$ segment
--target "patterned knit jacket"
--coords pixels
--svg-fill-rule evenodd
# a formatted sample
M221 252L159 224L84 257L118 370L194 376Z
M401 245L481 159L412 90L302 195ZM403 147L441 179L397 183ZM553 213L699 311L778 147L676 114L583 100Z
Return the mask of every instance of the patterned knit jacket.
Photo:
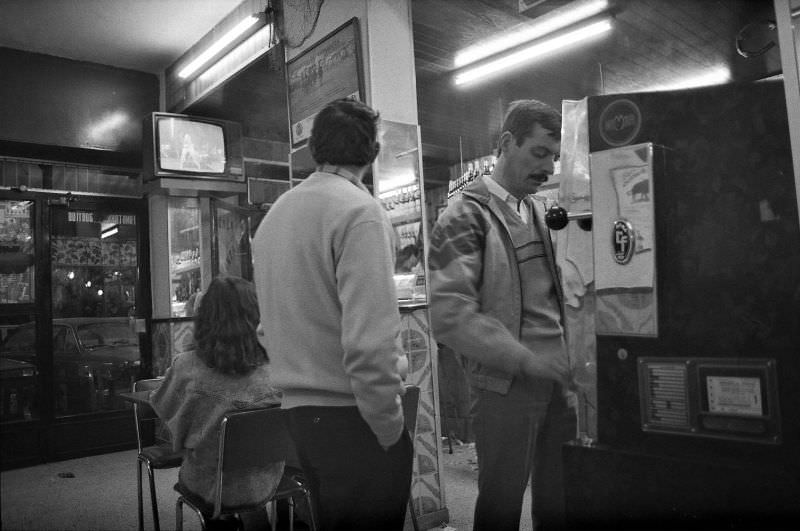
M464 190L462 197L449 205L437 222L430 236L429 262L431 291L430 309L434 334L437 341L449 347L468 361L468 376L472 384L479 388L506 394L514 376L520 374L520 360L535 354L520 342L522 305L519 267L503 211L502 201L489 191L483 179L478 179ZM536 200L530 197L524 200L530 203L537 217L540 230L544 226L542 205L535 207ZM547 237L547 253L552 261L554 254Z

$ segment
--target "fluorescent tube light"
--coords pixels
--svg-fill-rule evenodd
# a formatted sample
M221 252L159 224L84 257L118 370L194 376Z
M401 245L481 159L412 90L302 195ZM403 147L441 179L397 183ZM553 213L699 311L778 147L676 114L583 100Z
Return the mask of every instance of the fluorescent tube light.
M240 22L216 41L181 70L179 71L178 76L182 78L187 78L241 35L243 34L251 27L259 21L260 17L256 15L251 15Z
M604 33L612 29L612 25L610 19L605 19L532 45L489 62L467 69L455 76L455 84L459 85L479 79L499 71L505 70L540 56L600 34Z
M588 0L586 1L577 1L537 18L535 23L525 25L502 36L470 46L457 53L454 60L454 66L458 68L543 36L598 14L608 7L608 0Z
M106 238L114 235L118 233L119 231L118 226L115 225L108 229L101 232L101 239L105 239Z
M380 178L378 182L378 187L380 191L379 198L385 198L395 193L395 189L416 183L416 175L410 171L406 172L397 172L385 177Z
M647 89L649 91L660 91L677 90L721 84L731 81L731 76L730 69L726 66L719 66L697 75L686 77L674 83L658 86Z

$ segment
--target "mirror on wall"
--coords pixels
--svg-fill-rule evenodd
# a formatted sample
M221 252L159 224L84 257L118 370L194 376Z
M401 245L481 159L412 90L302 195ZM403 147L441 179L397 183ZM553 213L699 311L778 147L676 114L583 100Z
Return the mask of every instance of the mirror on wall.
M426 301L425 280L425 259L424 188L422 183L419 126L386 120L381 120L380 135L381 150L375 162L373 179L375 194L388 213L394 230L396 251L395 280L398 296L401 302L417 303Z

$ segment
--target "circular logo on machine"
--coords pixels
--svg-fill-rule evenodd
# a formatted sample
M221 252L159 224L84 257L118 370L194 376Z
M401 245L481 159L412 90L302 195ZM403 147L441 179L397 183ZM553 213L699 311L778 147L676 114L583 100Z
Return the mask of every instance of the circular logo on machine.
M635 242L635 235L631 224L625 220L617 220L613 223L612 240L612 246L614 261L620 265L624 265L630 262L634 252Z
M601 138L609 145L614 147L626 145L636 138L641 128L641 114L637 105L632 101L628 99L618 99L607 105L600 115L599 122L599 130Z

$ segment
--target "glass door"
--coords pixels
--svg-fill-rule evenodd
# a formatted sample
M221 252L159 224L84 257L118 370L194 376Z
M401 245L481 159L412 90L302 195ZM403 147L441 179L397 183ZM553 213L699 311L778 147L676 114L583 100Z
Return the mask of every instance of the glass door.
M3 469L45 461L130 448L136 445L130 407L117 396L130 389L133 381L150 373L150 351L145 318L149 316L149 256L143 235L147 234L146 206L143 201L112 198L74 199L34 193L0 194L0 428L2 432L2 463Z
M50 243L53 359L54 363L54 385L52 396L56 416L124 409L125 403L116 395L131 389L132 382L139 377L141 358L137 329L136 310L139 263L138 250L138 219L135 211L90 204L73 204L51 209Z

